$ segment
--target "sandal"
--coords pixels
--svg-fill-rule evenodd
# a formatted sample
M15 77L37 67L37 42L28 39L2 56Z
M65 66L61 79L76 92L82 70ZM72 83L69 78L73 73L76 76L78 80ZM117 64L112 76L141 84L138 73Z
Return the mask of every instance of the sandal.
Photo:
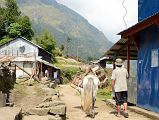
M129 114L126 112L124 112L124 117L127 118L129 117Z
M121 117L121 115L120 114L116 114L116 117Z

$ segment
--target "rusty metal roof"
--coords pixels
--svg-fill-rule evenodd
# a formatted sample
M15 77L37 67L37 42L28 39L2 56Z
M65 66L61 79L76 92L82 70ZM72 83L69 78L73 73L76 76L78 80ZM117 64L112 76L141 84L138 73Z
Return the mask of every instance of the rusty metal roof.
M129 41L130 49L130 59L135 60L137 59L137 56L138 50L134 42L133 41L133 40L121 38L121 39L112 46L104 55L105 56L107 56L113 59L120 58L126 60L127 58L127 45Z
M3 62L9 62L11 61L16 57L12 56L1 56L0 54L0 60L1 64Z

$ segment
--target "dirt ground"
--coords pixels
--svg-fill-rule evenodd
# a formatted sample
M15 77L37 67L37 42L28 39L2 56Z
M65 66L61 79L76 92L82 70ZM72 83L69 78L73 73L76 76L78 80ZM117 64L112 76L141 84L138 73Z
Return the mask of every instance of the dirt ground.
M80 94L73 88L69 85L60 85L60 86L56 88L59 90L60 94L60 98L66 103L67 109L67 120L90 120L93 118L86 117L86 115L81 109L81 103ZM25 91L26 94L22 96L21 94L18 94L15 92L12 93L12 99L15 105L15 106L20 107L25 111L37 105L42 102L43 98L44 98L46 93L44 94L37 94L37 89L36 91L35 86L26 86ZM121 120L125 119L132 120L150 120L150 119L138 114L133 112L129 112L130 117L129 118L125 118L122 116L121 118L117 118L114 113L115 113L115 110L112 108L106 105L105 102L97 99L95 106L95 110L96 114L94 120ZM41 85L38 86L42 88L43 86Z
M73 88L69 85L60 85L59 89L61 94L61 99L66 103L67 109L67 119L70 120L91 120L92 118L87 117L85 113L81 110L81 101L79 93ZM125 120L123 119L130 120L150 120L150 119L136 113L132 112L129 111L129 118L124 118L123 116L120 118L116 117L115 114L115 110L110 107L106 105L104 101L97 100L96 102L95 109L96 115L94 119L92 120Z
M36 106L41 103L44 98L47 95L42 91L42 87L41 84L37 84L32 86L28 86L27 83L27 82L21 82L23 83L19 83L16 85L18 86L13 89L15 90L12 90L10 98L11 100L14 104L14 106L22 108L22 109L24 112L31 108L35 107Z

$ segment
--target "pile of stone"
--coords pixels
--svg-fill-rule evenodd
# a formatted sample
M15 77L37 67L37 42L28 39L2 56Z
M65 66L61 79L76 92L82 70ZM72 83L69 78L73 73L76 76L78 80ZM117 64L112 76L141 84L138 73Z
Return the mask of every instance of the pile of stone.
M55 91L55 89L52 89L47 87L43 89L47 90L47 95L44 99L42 103L38 105L34 108L29 109L25 114L25 116L30 116L28 117L34 116L35 118L35 115L39 117L43 118L43 120L46 120L44 119L49 120L66 120L66 107L65 103L61 100L60 100L59 96L59 92ZM45 119L44 118L45 115Z

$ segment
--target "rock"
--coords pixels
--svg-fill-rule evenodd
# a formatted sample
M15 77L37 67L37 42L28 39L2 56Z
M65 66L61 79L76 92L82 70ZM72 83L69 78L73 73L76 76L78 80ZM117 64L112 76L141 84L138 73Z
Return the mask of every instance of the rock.
M52 102L48 102L42 103L35 107L38 108L45 108L52 107L60 105L65 105L65 103L61 101L50 101Z
M0 107L0 120L21 120L22 118L22 108L16 107Z
M51 82L48 87L51 88L55 89L56 85L55 83Z
M60 99L59 96L55 95L52 96L52 101L59 100Z
M51 96L46 96L43 100L43 102L49 102L57 100L60 100L59 96L55 95Z
M23 120L49 120L50 117L52 117L52 115L41 116L37 115L32 115L28 116L25 116L24 115ZM56 119L55 118L55 120L56 120Z
M46 96L43 100L43 102L48 102L52 101L52 96Z
M29 78L28 85L28 86L32 86L34 83L34 79L32 77L30 80Z
M28 111L27 113L31 115L37 115L42 116L47 115L50 109L48 108L33 108L29 110Z
M46 79L48 78L43 78L40 82L45 85L47 85L51 82Z
M48 117L48 120L63 120L62 117L58 116L60 115L54 115L56 116L52 116Z
M6 106L13 107L14 105L14 103L6 103Z
M52 107L51 108L49 112L51 114L62 115L66 115L66 106L64 105L58 105L60 106Z
M45 95L50 96L57 95L57 91L54 89L53 89L46 87L41 88L48 94Z
M57 95L57 91L54 89L50 89L47 94L47 95L54 96L52 95Z

